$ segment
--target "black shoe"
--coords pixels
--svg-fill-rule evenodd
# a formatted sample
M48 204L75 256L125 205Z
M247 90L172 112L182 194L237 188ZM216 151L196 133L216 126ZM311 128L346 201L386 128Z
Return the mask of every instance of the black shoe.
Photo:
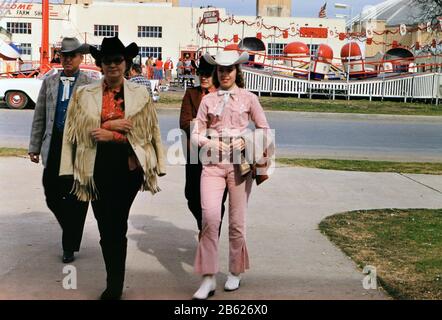
M106 288L105 292L104 290L100 297L100 300L120 300L122 295L122 291L120 290L115 290L107 288Z
M63 251L63 255L62 262L65 263L69 263L74 261L75 260L74 253L73 251Z

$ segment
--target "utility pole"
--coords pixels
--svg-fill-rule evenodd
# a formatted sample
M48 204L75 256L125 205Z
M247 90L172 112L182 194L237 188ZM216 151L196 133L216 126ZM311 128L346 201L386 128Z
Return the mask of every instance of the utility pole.
M41 42L40 61L40 71L44 73L49 70L49 0L42 0L42 38Z
M347 4L339 3L335 3L335 8L340 9L348 9L349 11L348 19L349 22L346 28L349 35L349 53L351 53L352 37L352 6L351 6ZM350 57L347 57L347 72L346 76L347 90L347 100L350 100L350 81L349 83L350 77L350 67L351 61Z
M271 52L272 56L271 75L271 81L270 96L272 96L274 84L274 66L275 54L276 50L275 49L276 31L276 27L273 27L274 31L272 44L272 48Z

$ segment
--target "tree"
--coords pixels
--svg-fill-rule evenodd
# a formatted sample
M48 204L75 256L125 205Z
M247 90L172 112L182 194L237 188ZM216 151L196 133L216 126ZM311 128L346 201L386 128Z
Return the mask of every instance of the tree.
M421 10L420 15L418 18L423 22L431 22L432 26L440 24L438 18L441 17L442 19L442 0L414 0L415 3L419 6Z

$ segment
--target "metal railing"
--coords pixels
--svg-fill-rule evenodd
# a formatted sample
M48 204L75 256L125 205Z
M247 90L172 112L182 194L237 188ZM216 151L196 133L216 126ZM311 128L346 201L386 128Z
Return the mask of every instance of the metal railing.
M397 98L402 99L406 102L415 99L434 99L437 104L442 96L442 73L411 74L392 76L381 78L381 77L364 80L355 80L348 83L344 81L320 81L310 80L281 76L274 74L273 77L268 73L255 70L251 68L243 68L245 84L246 89L258 93L273 93L302 96L323 95L333 99L337 96L364 97L371 99L374 97L379 98Z

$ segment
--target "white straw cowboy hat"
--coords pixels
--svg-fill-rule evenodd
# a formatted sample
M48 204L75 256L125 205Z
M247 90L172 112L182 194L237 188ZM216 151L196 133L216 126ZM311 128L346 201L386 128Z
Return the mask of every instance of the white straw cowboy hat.
M250 55L246 52L241 53L241 55L236 51L219 51L214 58L208 53L204 53L204 57L207 62L212 65L229 66L231 65L240 64L248 62L249 56Z

